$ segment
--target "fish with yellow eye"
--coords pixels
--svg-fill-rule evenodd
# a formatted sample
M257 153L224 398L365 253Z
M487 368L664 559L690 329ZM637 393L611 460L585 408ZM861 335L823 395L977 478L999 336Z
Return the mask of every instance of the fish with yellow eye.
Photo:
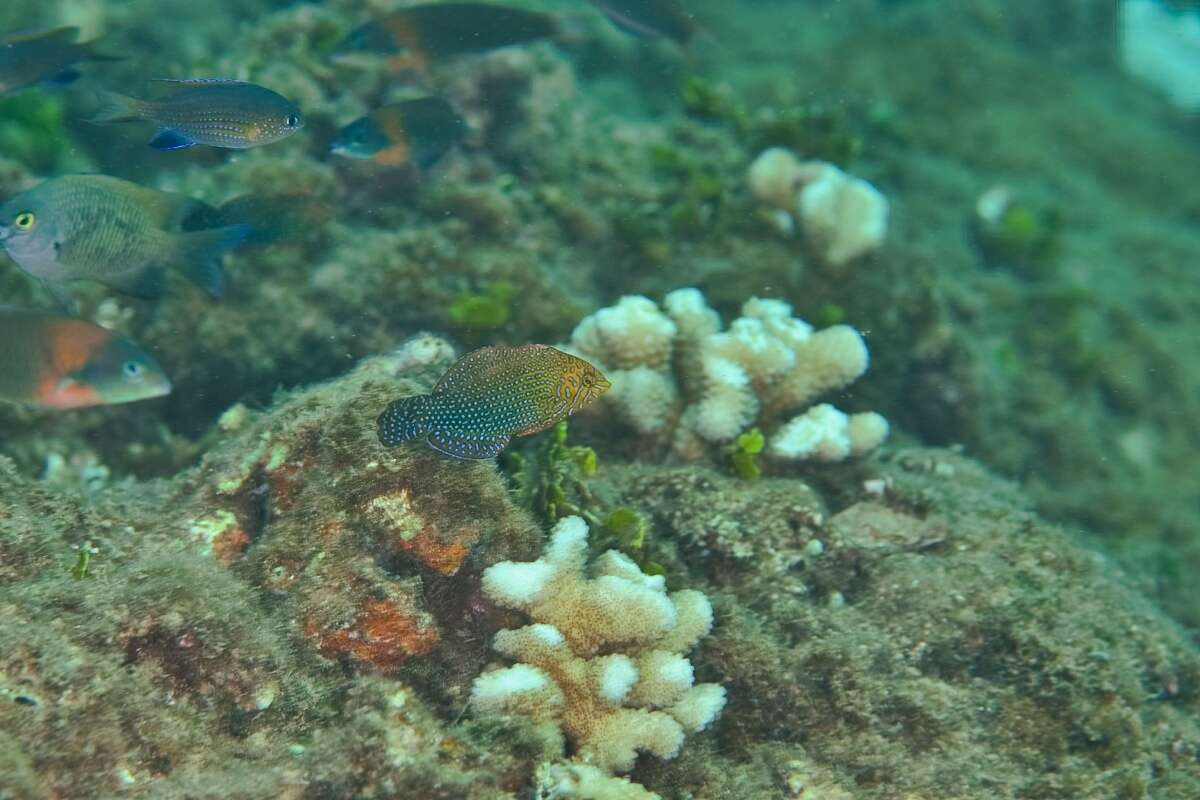
M120 60L120 58L96 52L93 42L76 42L79 32L77 27L61 27L47 30L29 31L0 35L0 95L42 83L60 85L71 83L80 77L80 72L73 66L79 62Z
M180 79L155 79L151 82L170 85L172 92L161 100L145 100L110 92L104 95L104 106L90 122L101 124L146 120L158 124L161 130L148 142L150 147L160 150L177 150L200 144L219 148L244 149L277 142L299 131L304 125L304 116L297 105L270 89L245 81L217 78Z
M430 62L466 54L478 53L555 36L559 30L556 20L550 15L522 9L484 3L453 2L410 6L383 16L352 31L335 53L334 59L345 62L354 53L376 53L388 55L393 69L420 69Z
M388 447L421 437L432 449L456 458L483 459L497 456L514 436L524 436L542 431L597 399L612 385L599 370L584 360L546 345L532 344L521 346L495 346L482 348L464 356L447 370L431 393L402 398L391 403L377 420L379 440Z
M214 296L221 296L224 281L221 263L222 255L240 244L251 232L250 225L230 225L213 229L182 232L179 223L203 204L191 198L145 187L107 175L66 175L49 179L0 205L0 247L26 273L41 280L46 287L60 296L69 282L90 279L137 298L154 299L162 295L165 284L164 269L173 267Z
M35 310L0 308L0 338L5 344L0 350L0 399L47 410L64 410L132 402L167 395L171 389L170 382L155 359L134 343L86 320Z

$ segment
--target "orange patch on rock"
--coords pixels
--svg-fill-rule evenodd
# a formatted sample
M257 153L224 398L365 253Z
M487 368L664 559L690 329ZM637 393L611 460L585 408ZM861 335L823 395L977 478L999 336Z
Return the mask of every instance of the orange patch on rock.
M364 505L364 511L369 521L373 523L382 544L390 550L408 554L443 576L455 575L471 551L471 547L481 536L479 523L465 523L447 532L416 511L413 493L405 487L396 491L376 496Z
M396 542L401 550L414 556L430 568L445 576L455 575L469 554L472 545L480 536L479 525L465 525L449 537L449 541L443 541L434 527L428 525L416 535L408 539Z
M212 541L212 551L215 558L222 564L229 565L240 557L250 543L251 539L249 535L240 524L235 524L228 527Z
M312 464L308 458L298 462L291 462L285 463L268 474L271 501L276 512L285 512L293 510L297 504L299 489L299 476L302 470Z
M321 523L318 530L325 541L330 542L340 538L345 532L346 528L342 521L335 519L330 519Z
M306 632L318 638L318 646L322 653L328 656L348 653L384 672L394 671L410 658L426 654L432 650L440 638L436 629L393 601L373 598L365 601L360 608L354 622L350 627L322 633L312 619L305 624Z

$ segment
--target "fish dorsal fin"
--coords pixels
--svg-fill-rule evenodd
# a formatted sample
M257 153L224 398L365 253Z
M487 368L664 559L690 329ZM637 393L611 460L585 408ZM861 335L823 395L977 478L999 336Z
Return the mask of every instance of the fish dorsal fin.
M251 82L237 79L225 78L192 78L182 79L160 78L148 79L153 83L164 83L186 88L196 88L208 86L220 86L253 85Z
M518 347L503 345L494 345L478 349L462 357L445 372L433 389L433 393L437 393L465 388L486 383L487 379L512 367L511 362L505 356L520 350L546 349L548 345L530 344Z
M490 438L473 438L446 431L433 431L427 435L426 442L432 449L452 457L462 459L484 459L496 457L507 445L510 440L509 436L505 434Z
M33 30L27 29L0 36L0 44L8 45L38 41L44 42L59 41L66 44L75 44L79 34L79 28L74 26L64 26L56 28Z

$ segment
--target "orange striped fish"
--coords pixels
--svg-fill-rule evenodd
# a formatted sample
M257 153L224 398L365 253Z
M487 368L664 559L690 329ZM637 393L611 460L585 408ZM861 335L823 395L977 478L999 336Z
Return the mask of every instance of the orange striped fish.
M331 145L331 152L348 158L369 159L386 166L400 166L411 163L423 170L429 169L446 154L450 148L463 139L467 129L461 118L445 100L435 97L423 97L384 106L340 129Z
M0 340L5 344L0 350L0 399L48 410L63 410L131 402L166 395L172 390L170 382L155 359L134 343L86 320L34 310L0 308Z

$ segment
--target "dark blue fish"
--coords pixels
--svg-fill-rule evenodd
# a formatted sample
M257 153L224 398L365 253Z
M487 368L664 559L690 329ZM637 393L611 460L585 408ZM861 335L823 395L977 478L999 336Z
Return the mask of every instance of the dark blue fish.
M341 129L331 145L331 153L351 158L370 159L383 165L398 166L411 163L422 169L428 169L444 156L453 145L462 140L466 133L466 127L461 118L446 101L436 97L426 97L396 103L381 107Z
M61 27L48 30L11 33L0 37L0 95L41 83L65 84L76 80L80 75L74 64L85 61L120 60L116 57L96 52L93 42L77 43L78 27Z
M637 36L669 39L684 47L700 32L700 27L679 0L588 0L600 10L620 29Z
M470 53L477 53L554 36L558 30L555 20L549 15L512 7L483 3L452 2L415 5L400 9L359 27L350 34L338 49L338 57L355 52L372 52L390 55L396 68L420 68L432 61Z

